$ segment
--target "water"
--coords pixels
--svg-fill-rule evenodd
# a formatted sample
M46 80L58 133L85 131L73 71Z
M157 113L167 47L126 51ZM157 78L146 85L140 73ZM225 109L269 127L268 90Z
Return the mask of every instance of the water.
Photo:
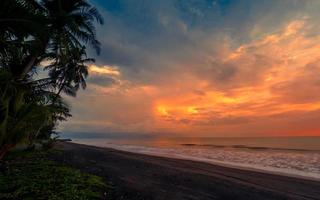
M120 150L145 154L199 161L239 168L245 168L253 170L266 171L273 173L278 173L320 180L320 137L283 137L275 138L272 137L268 138L158 138L138 139L119 139L97 138L85 138L73 139L74 142L79 143L103 147L109 147Z

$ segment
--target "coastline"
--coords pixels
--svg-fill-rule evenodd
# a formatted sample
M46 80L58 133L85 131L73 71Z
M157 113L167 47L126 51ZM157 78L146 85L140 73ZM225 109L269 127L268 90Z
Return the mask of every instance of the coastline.
M106 178L112 181L117 188L123 199L241 199L319 199L320 195L320 182L317 180L310 180L297 177L285 176L277 174L271 174L263 172L218 165L195 161L147 155L128 152L112 149L65 142L58 142L55 148L64 152L61 157L57 156L51 159L76 167L80 169Z
M297 170L291 172L291 173L282 169L271 167L266 167L260 168L262 167L247 164L235 163L223 161L214 161L211 159L198 158L191 156L178 155L172 154L169 156L165 154L150 152L131 151L127 149L123 148L119 146L95 146L98 147L105 148L109 148L121 151L146 155L160 157L177 159L208 163L208 164L217 165L224 167L238 169L251 171L258 172L275 175L286 176L301 179L311 180L314 181L319 181L320 183L320 174L310 173L297 171ZM77 144L81 144L83 143L71 142Z

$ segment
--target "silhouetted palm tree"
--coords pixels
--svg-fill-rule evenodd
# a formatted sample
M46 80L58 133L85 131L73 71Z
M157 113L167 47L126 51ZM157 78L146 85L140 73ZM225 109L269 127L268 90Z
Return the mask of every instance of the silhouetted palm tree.
M64 48L81 48L85 44L91 44L98 54L100 50L100 43L97 41L94 21L100 24L103 24L103 19L97 10L84 0L44 0L39 3L41 7L39 10L44 13L46 20L45 30L46 34L41 33L41 37L38 38L38 45L37 51L31 54L21 72L20 78L21 77L25 76L32 68L37 61L38 57L47 50L52 51L50 52L58 54L67 53Z
M86 0L44 0L40 1L30 0L2 0L0 4L0 47L3 46L8 42L8 38L18 41L23 39L26 43L26 37L29 37L27 41L31 46L29 54L25 60L23 65L20 70L19 78L23 78L36 65L43 59L42 55L47 52L50 52L58 54L63 53L64 48L82 48L83 45L90 44L99 54L100 48L100 44L96 38L96 32L94 23L103 24L103 19L95 7L91 6Z
M80 49L76 48L69 49L70 52L65 55L63 55L53 63L45 68L49 70L49 76L55 81L54 85L58 90L57 94L59 95L63 90L67 95L75 96L75 95L79 88L86 89L86 79L88 75L88 68L87 63L91 63L95 60L91 58L87 58L85 50L85 46Z
M0 7L0 159L11 148L23 140L34 141L41 132L52 130L58 121L66 120L70 116L69 109L60 96L61 91L74 96L79 88L86 88L85 80L88 75L88 68L86 64L95 60L86 57L85 45L89 44L99 53L100 45L96 38L96 32L94 23L103 24L103 20L98 11L85 0L0 0ZM44 60L50 63L45 69L49 70L48 77L38 80L34 80L35 68L39 66Z

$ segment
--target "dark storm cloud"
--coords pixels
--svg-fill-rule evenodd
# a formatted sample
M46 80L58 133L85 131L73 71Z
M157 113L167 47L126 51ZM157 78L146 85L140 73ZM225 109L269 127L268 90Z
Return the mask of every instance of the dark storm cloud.
M90 75L88 79L88 83L94 84L95 85L107 87L112 85L116 83L117 81L111 77L107 77L102 75Z

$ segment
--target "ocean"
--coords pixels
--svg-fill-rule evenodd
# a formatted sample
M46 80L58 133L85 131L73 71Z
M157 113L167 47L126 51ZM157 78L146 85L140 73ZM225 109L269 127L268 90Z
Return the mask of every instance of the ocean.
M298 176L304 178L310 178L320 180L320 137L288 137L240 138L151 138L143 139L87 138L83 137L79 138L72 137L73 142L82 144L86 144L95 146L112 148L120 150L151 155L182 159L205 162L215 164L231 167L248 169L258 171L263 171L271 173L281 174L291 176Z

